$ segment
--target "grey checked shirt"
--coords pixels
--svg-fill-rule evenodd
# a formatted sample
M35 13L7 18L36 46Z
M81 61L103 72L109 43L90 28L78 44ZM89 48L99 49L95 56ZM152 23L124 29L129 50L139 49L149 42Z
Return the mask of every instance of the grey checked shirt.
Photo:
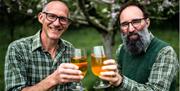
M70 62L70 59L71 51L73 48L73 46L68 42L62 39L60 39L59 44L58 42L59 48L53 61L51 58L51 55L46 51L42 48L42 46L40 38L40 31L33 36L32 36L15 41L10 44L8 48L5 60L5 87L6 91L20 91L23 87L30 86L31 86L39 82L55 71L60 64ZM59 85L55 87L53 91L68 91L68 85L70 84L62 84L64 85Z

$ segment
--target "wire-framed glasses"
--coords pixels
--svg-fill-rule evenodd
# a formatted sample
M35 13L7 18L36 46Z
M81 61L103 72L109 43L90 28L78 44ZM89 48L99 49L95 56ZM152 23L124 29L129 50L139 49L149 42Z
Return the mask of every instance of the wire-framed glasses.
M129 28L129 24L130 24L135 28L137 29L141 24L143 22L141 21L147 18L140 18L138 19L133 19L132 21L128 22L124 22L120 23L120 26L121 30L127 30Z

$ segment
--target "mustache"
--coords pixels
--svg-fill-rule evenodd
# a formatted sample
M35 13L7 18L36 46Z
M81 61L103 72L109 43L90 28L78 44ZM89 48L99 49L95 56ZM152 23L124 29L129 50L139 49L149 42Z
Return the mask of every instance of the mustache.
M134 35L138 36L137 37L137 38L133 40L140 40L138 39L142 36L138 33L134 32L130 33L128 33L126 38L128 39L126 40L131 40L130 37Z

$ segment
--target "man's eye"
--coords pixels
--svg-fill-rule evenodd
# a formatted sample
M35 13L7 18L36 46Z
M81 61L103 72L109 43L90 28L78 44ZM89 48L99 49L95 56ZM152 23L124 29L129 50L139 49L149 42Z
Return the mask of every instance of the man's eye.
M130 24L128 22L125 22L121 23L121 26L128 26Z
M53 14L48 14L48 17L51 18L56 18L57 16Z
M68 18L61 16L60 16L60 20L63 21L65 21L66 23L67 19Z
M136 19L132 20L132 23L134 24L141 23L141 19Z

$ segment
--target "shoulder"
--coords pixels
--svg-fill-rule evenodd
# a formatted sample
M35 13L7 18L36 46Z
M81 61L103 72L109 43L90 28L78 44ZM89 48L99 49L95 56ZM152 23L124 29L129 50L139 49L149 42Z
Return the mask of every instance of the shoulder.
M159 52L156 60L158 60L155 62L163 63L172 64L176 65L174 66L178 68L179 66L177 55L174 49L170 46L165 46L167 47L163 47Z
M158 55L161 56L166 55L170 55L177 56L175 50L170 46L165 46L167 47L163 47L159 52Z
M14 41L10 43L6 52L6 58L10 57L11 56L15 56L22 57L23 54L29 52L29 51L31 47L31 41L30 43L31 37L25 37L27 38L22 38Z
M18 48L22 48L30 45L31 43L32 45L32 40L33 36L29 36L29 37L22 38L14 41L9 44L9 49L11 47Z
M169 46L169 43L166 42L156 37L154 37L152 42L153 42L158 46L163 46L161 47Z

